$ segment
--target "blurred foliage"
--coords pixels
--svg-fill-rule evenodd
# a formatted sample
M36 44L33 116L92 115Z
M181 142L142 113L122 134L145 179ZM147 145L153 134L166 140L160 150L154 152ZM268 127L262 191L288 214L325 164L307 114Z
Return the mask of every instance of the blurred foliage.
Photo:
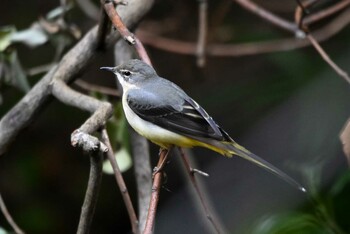
M280 214L267 215L261 218L258 223L254 226L253 230L248 232L254 234L335 234L333 233L340 234L350 233L350 225L348 217L350 208L350 169L337 178L332 186L324 191L319 191L310 196L310 200L299 209L295 211L287 212Z
M53 44L56 49L56 53L53 59L52 64L58 62L65 48L72 44L73 41L71 37L78 39L82 36L80 30L73 24L69 24L64 21L64 17L67 12L72 9L72 5L70 4L64 6L60 6L48 12L45 18L41 17L38 21L33 22L27 29L20 30L18 31L15 26L11 25L3 26L0 27L0 105L2 104L1 91L3 85L7 85L12 86L24 92L28 92L30 88L28 76L35 75L37 72L30 74L31 72L26 71L22 68L16 47L17 44L23 44L33 49L43 45L49 41ZM45 70L37 69L41 73L47 71ZM47 66L49 70L51 66Z
M69 134L87 119L88 114L52 101L48 107L26 131L17 138L15 144L4 157L0 157L0 189L16 221L29 233L75 233L88 174L88 159L69 145ZM329 68L312 49L307 49L238 58L208 58L208 66L202 69L196 67L194 57L168 53L151 48L147 48L157 69L164 76L184 87L200 103L221 122L225 122L225 129L231 129L234 137L238 136L300 90L316 82L323 71ZM0 90L6 98L0 111L1 116L23 95L15 90L26 92L45 70L30 72L34 66L41 65L43 60L50 65L57 63L68 48L81 37L81 33L96 23L87 18L75 5L57 6L58 2L46 1L31 2L27 1L15 1L10 4L3 2L0 10L6 22L0 30ZM332 185L328 187L320 182L326 171L317 165L308 165L300 170L304 171L304 177L310 180L309 199L299 208L280 213L265 214L256 225L252 225L248 233L260 234L329 233L350 233L350 225L348 221L350 206L350 175L349 170L335 179L331 178ZM210 25L215 25L216 16L220 16L220 7L227 5L227 9L221 12L224 16L210 36L212 42L234 43L239 42L250 42L280 38L287 35L269 24L234 5L228 1L210 1L209 6ZM193 1L156 1L156 5L143 22L154 23L152 29L171 38L195 41L197 36L197 3ZM129 233L130 226L120 194L113 177L105 176L93 226L92 233ZM130 166L130 142L128 128L120 103L114 103L115 112L107 127L115 151L121 153L128 165L125 169ZM335 59L347 55L346 50L350 36L349 30L345 31L326 44L328 50ZM110 58L111 53L107 51L88 68L83 78L97 83L101 82L98 66L113 63ZM175 192L162 194L162 204L166 204L166 196L174 196L177 192L176 186L182 183L178 178L179 168L174 168L169 174L169 181L175 181L165 185ZM227 193L234 187L222 182L222 176L233 180L237 177L226 176L224 171L218 171L218 177L214 193ZM132 170L128 170L124 173L132 198L136 198ZM295 7L296 2L275 0L273 3L279 4L282 14L292 19L293 14L284 13L283 4ZM0 214L0 233L11 229ZM242 191L235 191L241 204L251 202L248 196L240 196ZM297 146L313 144L304 133ZM205 155L197 158L208 166L214 159ZM288 119L280 131L293 127L290 123L297 121ZM315 141L328 136L322 132L322 136L312 133ZM225 203L225 211L240 212ZM181 214L174 214L174 220L183 223ZM106 96L94 93L93 96L106 101ZM307 127L298 125L300 131L310 131ZM333 126L322 126L328 132L327 127L340 131ZM215 155L224 165L229 163ZM337 118L340 113L335 111L331 113ZM336 158L335 152L328 158ZM332 141L338 140L332 135ZM177 200L183 204L187 201ZM229 218L234 215L229 212Z

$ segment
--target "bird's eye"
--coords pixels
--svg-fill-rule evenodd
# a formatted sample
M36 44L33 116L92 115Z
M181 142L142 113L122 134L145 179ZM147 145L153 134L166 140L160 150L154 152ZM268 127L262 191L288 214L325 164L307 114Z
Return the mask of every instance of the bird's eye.
M131 74L131 72L127 70L123 70L122 72L121 70L122 75L126 77L129 77Z

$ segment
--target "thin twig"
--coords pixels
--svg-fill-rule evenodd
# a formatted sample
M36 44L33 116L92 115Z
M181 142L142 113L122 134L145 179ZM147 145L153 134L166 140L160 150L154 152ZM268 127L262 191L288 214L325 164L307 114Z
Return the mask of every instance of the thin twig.
M291 38L267 41L250 43L226 44L209 44L207 47L207 56L228 56L232 57L252 55L282 51L287 51L308 46L312 44L306 39L298 39L294 38ZM167 38L141 30L137 30L137 35L142 41L142 42L155 48L173 53L191 55L195 55L196 51L196 43L188 42ZM328 39L337 34L349 24L350 20L350 10L346 10L338 16L332 21L321 29L313 32L314 37L320 42Z
M151 198L149 206L146 224L144 229L143 234L151 234L153 231L155 220L160 191L162 181L163 173L161 166L167 159L169 152L168 150L164 149L162 149L160 153L159 159L157 165L156 174L155 172L152 188Z
M64 82L71 82L80 75L82 74L84 69L89 65L96 54L96 42L97 26L88 31L85 35L75 46L66 53L60 61L57 66L55 66L39 81L35 85L24 97L1 118L0 123L0 157L3 154L15 139L17 135L35 119L42 110L46 107L49 102L51 94L50 83L51 85L53 78L62 80ZM133 27L151 7L153 3L153 0L133 0L133 7L126 8L121 14L127 26ZM109 35L107 41L107 46L112 46L120 38L119 34Z
M291 32L295 34L295 35L299 35L303 34L303 32L299 30L298 26L292 22L291 22L280 17L267 10L253 2L249 0L233 0L242 6L244 8L266 20L275 25L281 28Z
M149 65L152 66L151 60L150 59L143 45L139 39L135 36L134 35L135 43L134 47L138 54L141 60L142 60Z
M197 43L197 48L196 52L197 58L197 65L202 68L205 64L206 43L207 35L207 18L208 4L207 0L200 0L198 1L199 19L198 36Z
M221 25L223 25L223 20L230 10L233 3L233 1L231 0L226 0L218 2L218 5L216 9L215 8L212 14L211 12L212 17L210 18L211 20L212 21L208 23L209 28L208 31L210 32L207 36L207 42L209 43L215 39L217 33L216 32L217 28Z
M84 202L82 208L78 227L77 234L86 234L90 232L92 220L94 215L95 209L98 199L98 195L100 190L102 177L103 159L103 154L99 151L90 155L90 171L87 189L85 195Z
M313 46L325 61L326 62L333 68L333 70L347 82L350 84L350 78L348 74L343 70L335 63L333 61L320 45L316 40L311 34L308 34L307 37Z
M114 97L119 97L121 96L120 92L113 88L112 88L101 86L87 82L83 80L79 79L77 79L74 83L74 84L83 89L92 92L98 92L107 95L116 96Z
M96 48L99 49L105 49L106 43L105 45L106 36L107 36L110 23L110 22L108 19L108 17L104 9L103 4L104 0L101 0L101 3L100 16L98 29L96 43Z
M216 222L211 213L208 207L206 200L205 200L199 187L196 179L194 175L195 172L194 171L191 167L188 159L182 148L179 148L181 155L182 160L185 166L190 178L192 184L195 189L198 196L200 200L202 206L205 212L205 214L207 218L217 233L221 233L221 230L224 230L224 228L220 227L219 223Z
M1 195L0 193L0 209L7 221L13 229L14 230L16 234L24 234L24 232L16 223L12 217L9 212Z
M110 1L104 1L102 0L102 2L106 2L103 5L105 11L109 17L113 24L119 32L124 39L125 40L129 43L133 45L135 42L134 35L126 28L121 19L119 15L115 9L114 3Z
M139 233L138 226L138 220L129 194L123 178L118 165L114 156L113 150L111 146L110 141L106 130L105 127L102 131L102 140L109 150L108 149L107 155L108 159L110 162L114 172L115 178L119 187L125 204L128 212L132 228L132 232L136 234L137 233Z
M129 31L127 27L124 24L116 10L113 4L107 1L104 5L105 10L110 19L115 27L126 41L130 44L133 45L139 56L141 60L150 65L152 65L149 57L143 45L139 39L135 37L135 35Z
M349 4L350 6L350 0L343 0L331 6L326 9L320 11L316 13L312 14L308 16L303 19L303 24L308 25L315 23L322 19L332 15L339 11L345 9Z

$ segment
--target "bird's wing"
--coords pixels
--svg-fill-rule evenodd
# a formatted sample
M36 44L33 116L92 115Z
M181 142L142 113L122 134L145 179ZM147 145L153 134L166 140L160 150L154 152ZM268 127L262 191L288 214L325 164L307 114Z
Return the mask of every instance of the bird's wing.
M190 137L194 137L209 138L221 141L223 140L230 141L229 137L213 120L202 107L201 107L192 99L188 96L184 97L180 94L175 92L167 95L174 95L170 97L162 97L162 92L148 92L144 90L139 90L130 90L127 95L126 100L131 109L141 118L163 128L176 133Z

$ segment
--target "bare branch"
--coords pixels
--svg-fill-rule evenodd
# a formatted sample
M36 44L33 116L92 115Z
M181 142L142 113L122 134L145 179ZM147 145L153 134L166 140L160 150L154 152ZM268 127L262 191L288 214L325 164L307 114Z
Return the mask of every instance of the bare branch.
M137 51L140 58L142 60L149 65L153 66L152 65L151 61L143 45L140 40L136 37L134 37L136 44L134 46L136 50Z
M89 83L83 80L79 79L78 79L73 83L76 85L80 88L91 92L98 92L102 94L109 95L117 97L121 97L121 95L119 91L118 91L114 88L112 88L101 86L95 84Z
M92 220L94 215L95 209L98 199L98 195L100 190L102 177L103 159L103 153L99 152L94 153L90 154L90 171L89 178L81 213L78 227L77 234L86 234L90 232Z
M197 58L197 65L202 68L205 64L206 47L207 31L207 18L208 4L207 0L200 0L198 1L199 7L198 5L199 11L199 26L197 44L197 48L196 52Z
M105 44L106 36L107 36L110 23L110 22L106 13L104 9L103 5L101 5L100 12L100 16L98 29L97 36L97 49L105 49Z
M92 60L96 53L96 43L97 27L95 27L86 34L84 38L77 43L62 59L59 64L50 70L14 107L1 118L0 125L0 156L6 151L6 149L22 129L30 124L36 114L40 112L48 101L51 93L49 86L53 78L54 77L65 82L69 82L76 78ZM121 12L125 24L129 26L134 26L149 9L153 3L153 0L130 0L127 8ZM111 46L120 38L120 34L113 34L107 38L106 46Z
M322 19L330 16L344 9L349 5L350 5L350 0L343 0L331 6L326 9L320 11L316 13L310 15L304 18L302 22L303 24L308 25L315 23Z
M139 229L141 232L144 228L146 221L149 204L151 193L152 182L150 157L149 148L149 144L147 140L143 137L138 134L129 126L129 130L131 141L132 154L134 163L134 169L137 188L138 206ZM118 64L124 63L132 58L134 54L133 52L133 48L127 45L128 44L121 40L116 43L114 49L114 53L115 63ZM118 88L121 90L121 87Z
M199 170L192 169L190 165L189 161L183 149L179 148L181 155L182 160L184 164L188 174L190 178L190 180L199 198L201 204L205 212L205 214L210 223L213 227L217 233L221 233L224 229L225 230L224 228L220 226L218 222L215 221L218 219L214 219L210 211L206 201L200 189L194 174L194 172L198 172Z
M1 195L0 193L0 209L7 221L13 229L14 230L16 234L24 234L24 232L16 223L12 217L9 212Z
M287 51L308 46L312 43L306 39L302 39L291 38L287 39L284 39L250 43L228 44L209 44L207 47L207 56L228 56L232 57L252 55L282 51ZM153 47L170 52L174 53L190 55L196 55L196 44L191 42L186 42L162 37L142 30L138 30L137 35L142 41L144 43ZM324 41L335 35L349 24L350 20L350 10L346 10L332 21L321 29L318 30L313 33L314 37L319 41Z
M159 199L160 189L161 187L163 174L162 169L162 164L163 166L165 161L166 162L168 155L170 151L166 150L167 149L162 149L160 153L159 158L155 172L153 182L152 188L151 199L149 205L148 213L145 228L143 232L143 234L150 234L153 232L157 207Z
M307 37L311 43L324 60L326 62L333 68L333 70L347 82L350 84L350 78L348 74L343 70L335 63L333 61L329 56L323 49L320 45L311 34L308 34Z
M53 95L62 102L68 105L72 105L73 106L93 113L93 115L79 128L82 132L90 134L94 132L103 127L106 121L111 117L112 113L112 108L111 104L107 102L103 102L89 96L85 95L73 90L66 85L63 81L59 80L52 81L52 95Z
M105 1L104 7L113 24L126 41L130 44L133 45L137 52L141 60L142 60L147 63L147 64L152 65L149 57L142 43L136 38L134 34L129 31L121 19L121 18L115 9L112 3L110 2Z
M105 127L102 131L102 140L109 150L108 149L107 155L113 169L114 173L118 186L119 187L125 204L128 212L132 228L132 232L135 234L139 233L138 226L138 220L133 206L128 191L118 165L114 156L113 150L111 146L110 141L106 130Z
M260 6L253 2L249 0L233 0L236 2L244 8L275 25L281 28L291 32L295 34L296 35L304 35L303 31L299 30L298 26L292 22L286 20L274 14Z
M106 2L103 5L106 12L113 24L120 33L124 39L125 40L129 43L133 45L135 42L134 36L126 27L122 21L119 15L115 9L114 4L113 2L109 1L104 1L102 0L102 2Z

